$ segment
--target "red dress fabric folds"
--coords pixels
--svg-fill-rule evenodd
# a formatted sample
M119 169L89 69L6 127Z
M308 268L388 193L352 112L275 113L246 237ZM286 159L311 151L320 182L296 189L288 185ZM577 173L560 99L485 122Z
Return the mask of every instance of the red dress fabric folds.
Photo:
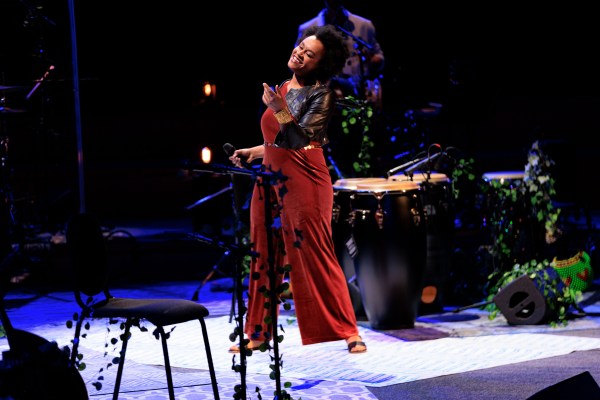
M248 313L246 317L245 333L253 340L265 341L264 332L273 333L273 327L265 325L264 320L271 310L264 304L268 300L260 291L262 287L269 287L269 247L265 215L266 190L270 190L270 203L276 206L271 211L275 216L276 223L268 228L272 230L272 258L274 267L291 265L290 278L293 290L293 301L303 345L344 339L358 334L355 315L344 274L335 254L331 231L333 200L333 190L330 174L324 158L323 149L319 147L294 149L266 145L263 164L270 171L281 173L287 179L264 185L259 176L253 190L251 205L251 238L253 249L259 255L252 261L249 288ZM261 126L265 143L274 143L280 128L271 110L267 109L262 117ZM282 282L284 276L280 272L276 279L278 285ZM282 96L287 92L287 83L282 86Z

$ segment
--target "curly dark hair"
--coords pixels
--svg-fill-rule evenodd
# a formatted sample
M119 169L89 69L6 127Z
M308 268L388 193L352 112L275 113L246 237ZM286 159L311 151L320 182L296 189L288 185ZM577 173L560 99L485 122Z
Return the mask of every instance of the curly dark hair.
M350 55L341 33L331 25L313 26L307 29L298 42L299 43L305 38L314 35L323 44L325 51L323 58L320 60L318 69L315 73L315 77L318 81L326 82L336 75L340 73Z

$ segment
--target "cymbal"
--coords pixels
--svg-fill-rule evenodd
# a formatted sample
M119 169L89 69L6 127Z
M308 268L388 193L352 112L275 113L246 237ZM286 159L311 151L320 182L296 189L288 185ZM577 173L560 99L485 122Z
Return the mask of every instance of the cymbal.
M24 110L5 107L0 106L0 114L9 113L22 113L26 111Z
M26 88L25 86L10 86L0 85L0 91L15 91L22 90Z

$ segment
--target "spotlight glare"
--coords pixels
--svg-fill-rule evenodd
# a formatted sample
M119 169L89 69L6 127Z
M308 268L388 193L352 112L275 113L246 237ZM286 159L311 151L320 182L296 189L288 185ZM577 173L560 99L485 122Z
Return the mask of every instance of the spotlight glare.
M212 156L212 152L210 148L208 147L203 147L201 151L200 157L203 163L207 164L211 162Z

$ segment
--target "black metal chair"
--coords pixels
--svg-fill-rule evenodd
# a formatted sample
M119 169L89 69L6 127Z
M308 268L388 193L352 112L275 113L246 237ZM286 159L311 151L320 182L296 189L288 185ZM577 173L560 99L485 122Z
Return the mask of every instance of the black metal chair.
M71 360L74 365L77 357L82 325L87 318L120 319L125 320L125 329L122 338L122 345L113 395L113 400L118 398L131 326L140 321L147 321L155 325L160 336L162 344L169 395L170 399L175 399L174 390L167 344L167 337L163 327L195 320L200 322L212 387L215 399L219 399L218 387L210 347L205 320L209 313L206 307L194 301L183 299L170 299L148 298L142 299L113 297L108 288L109 281L106 240L103 234L101 226L96 218L86 213L79 213L71 218L67 226L67 242L75 286L74 291L77 302L82 309L76 324Z

